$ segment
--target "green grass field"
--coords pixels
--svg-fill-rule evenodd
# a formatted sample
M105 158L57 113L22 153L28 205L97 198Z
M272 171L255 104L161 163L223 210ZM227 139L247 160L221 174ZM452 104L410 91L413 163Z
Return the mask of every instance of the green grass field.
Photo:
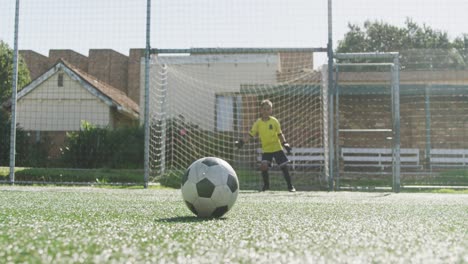
M2 263L429 263L468 263L468 194L420 193L303 192L241 192L233 209L221 219L199 219L193 216L182 201L180 190L79 187L33 187L0 185L0 258Z

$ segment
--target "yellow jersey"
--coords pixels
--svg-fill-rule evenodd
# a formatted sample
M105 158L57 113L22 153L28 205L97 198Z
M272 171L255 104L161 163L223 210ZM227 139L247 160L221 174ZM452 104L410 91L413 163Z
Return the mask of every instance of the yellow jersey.
M250 136L254 137L258 135L260 139L262 147L262 151L265 153L269 153L276 152L282 150L282 146L279 137L282 133L281 127L279 121L274 117L270 116L266 122L260 118L254 123L250 131Z

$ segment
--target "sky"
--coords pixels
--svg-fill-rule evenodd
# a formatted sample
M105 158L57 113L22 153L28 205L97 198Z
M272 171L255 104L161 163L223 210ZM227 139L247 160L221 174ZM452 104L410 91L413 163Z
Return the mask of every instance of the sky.
M150 43L152 48L227 47L326 47L328 38L327 0L152 0L151 5ZM146 0L20 0L19 49L30 49L47 56L49 49L71 49L87 56L89 49L112 49L127 55L130 48L144 48L146 43ZM334 48L347 31L349 23L361 25L367 20L385 22L402 27L408 18L421 25L425 24L434 29L446 32L452 39L468 32L468 0L333 0L333 42ZM14 30L15 0L0 0L0 39L6 42L13 48ZM326 54L316 54L316 66L326 62Z

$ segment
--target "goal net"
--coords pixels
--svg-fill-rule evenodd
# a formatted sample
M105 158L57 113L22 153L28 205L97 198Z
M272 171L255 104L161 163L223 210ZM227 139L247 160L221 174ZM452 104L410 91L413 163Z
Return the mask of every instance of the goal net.
M184 171L193 161L206 156L215 156L228 161L236 170L240 179L241 188L254 189L259 187L261 177L258 168L261 154L259 140L251 140L239 150L233 143L251 130L251 126L259 116L259 104L264 98L273 101L273 115L280 121L283 133L293 149L289 164L294 183L299 188L314 188L327 183L319 181L324 171L324 144L323 135L324 123L323 84L320 71L313 70L313 52L306 49L263 50L236 50L209 49L202 51L194 51L190 54L155 54L151 57L150 76L150 181L173 181L177 183ZM286 189L284 180L277 166L273 166L270 172L271 188Z

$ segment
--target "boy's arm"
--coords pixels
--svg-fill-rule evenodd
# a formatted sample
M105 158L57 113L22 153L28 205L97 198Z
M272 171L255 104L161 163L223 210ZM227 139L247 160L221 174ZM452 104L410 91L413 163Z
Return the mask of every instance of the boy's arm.
M282 144L287 143L287 142L285 138L284 134L281 133L280 135L279 133L280 141Z
M235 144L237 148L242 148L243 145L247 143L248 143L248 142L252 136L251 137L250 133L245 133L243 138L239 140L235 141Z
M252 126L251 130L247 133L244 134L243 138L235 141L235 146L238 148L242 148L243 145L249 141L251 137L257 136L258 131L257 122L255 122Z
M284 134L280 133L282 134L279 134L280 140L282 145L286 150L288 155L290 155L292 150L292 149L289 143L288 144L285 138Z

